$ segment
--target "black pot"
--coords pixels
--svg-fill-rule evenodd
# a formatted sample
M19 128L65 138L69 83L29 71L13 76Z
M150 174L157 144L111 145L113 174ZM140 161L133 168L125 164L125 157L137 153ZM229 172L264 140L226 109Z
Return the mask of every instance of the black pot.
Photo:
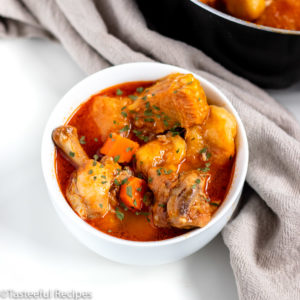
M248 79L264 88L282 88L287 87L300 80L300 31L294 31L284 30L261 26L248 22L243 21L218 11L196 0L137 0L138 4L144 15L149 26L165 35L188 43L200 49L227 68L235 73Z

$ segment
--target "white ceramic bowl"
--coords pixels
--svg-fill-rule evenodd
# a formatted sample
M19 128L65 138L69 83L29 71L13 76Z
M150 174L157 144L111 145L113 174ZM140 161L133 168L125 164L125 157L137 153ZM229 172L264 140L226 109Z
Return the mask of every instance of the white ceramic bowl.
M86 78L76 85L62 98L53 111L44 130L41 155L43 172L52 202L57 212L68 229L86 246L97 253L111 260L127 264L146 265L162 264L181 259L199 250L214 238L222 229L229 220L237 205L242 191L246 175L248 163L248 145L244 127L236 111L229 101L219 89L200 76L193 74L201 83L209 100L209 103L223 106L235 116L238 126L238 132L236 140L237 149L235 170L231 186L226 198L207 226L193 230L185 234L167 240L151 242L142 242L128 241L113 237L95 229L77 216L68 204L60 190L55 176L54 159L55 149L51 137L52 130L58 126L63 125L78 106L92 95L108 87L118 84L133 81L145 81L156 80L173 72L192 73L188 71L174 66L156 63L131 63L108 68L98 72Z

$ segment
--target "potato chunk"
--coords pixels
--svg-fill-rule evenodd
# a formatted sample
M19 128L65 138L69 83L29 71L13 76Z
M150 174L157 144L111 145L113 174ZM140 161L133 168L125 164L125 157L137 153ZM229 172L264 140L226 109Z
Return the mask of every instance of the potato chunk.
M106 141L110 133L117 133L126 137L127 137L129 130L129 120L126 116L126 114L122 114L122 108L131 103L130 99L126 97L123 98L119 97L96 96L91 110L91 115L95 122L99 130L102 143ZM128 127L128 131L123 129ZM121 128L123 130L120 132Z
M233 115L231 114L224 108L212 105L209 107L211 108L209 117L204 126L203 127L203 136L206 144L208 144L212 149L216 149L216 154L219 158L220 162L227 160L235 155L235 139L237 131L237 126L236 121Z
M157 139L150 142L139 148L135 154L136 156L136 162L137 170L142 172L146 176L148 176L148 172L150 168L162 165L178 165L182 161L186 154L186 144L183 138L178 135L173 137L169 135L160 135Z
M228 12L234 16L243 19L251 21L256 19L262 14L265 9L266 3L265 5L265 0L225 0L225 4Z

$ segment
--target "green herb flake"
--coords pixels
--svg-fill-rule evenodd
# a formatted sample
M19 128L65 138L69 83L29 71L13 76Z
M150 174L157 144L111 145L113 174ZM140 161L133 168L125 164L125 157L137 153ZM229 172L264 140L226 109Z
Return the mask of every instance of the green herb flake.
M101 179L102 178L106 179L106 176L105 175L101 175Z
M75 157L75 153L71 151L69 153L70 158L71 157Z
M99 203L99 207L102 208L103 208L103 204L101 203Z
M197 188L196 187L196 184L194 184L190 187L193 189Z
M122 110L121 115L126 118L128 116L126 112L124 110L123 112Z
M176 151L176 153L179 153L180 149L179 147Z
M113 124L116 124L117 123L116 120L113 120Z
M190 85L194 82L192 81L191 81L186 84L189 85Z
M160 207L165 208L166 206L166 204L165 203L161 203L157 205Z
M122 90L118 88L116 91L116 95L120 96L124 93L123 92Z
M220 204L213 202L208 203L213 206L218 206L216 207L220 206Z
M130 95L128 96L131 100L135 101L138 97L135 95Z
M110 229L109 228L107 232L110 233L113 231Z
M200 150L200 154L206 153L207 151L207 147L205 147Z
M100 166L100 168L104 168L104 164L100 164L99 168Z
M137 203L135 198L133 202L133 203L135 207L137 207Z
M146 101L147 100L147 96L143 96L145 97L142 97L142 100Z
M118 186L120 185L120 182L116 179L115 178L114 183L117 187Z
M126 178L121 181L121 185L126 184L128 182L128 178Z
M175 94L179 91L176 90L174 90L173 93Z
M120 158L120 155L118 155L114 156L114 160L113 158L114 162L118 162Z
M143 201L146 205L148 198L147 194L146 193L143 197Z
M81 136L79 141L81 145L82 144L86 144L85 137L86 136Z
M121 130L120 128L120 132L125 132L129 130L129 126L127 125L125 125Z
M148 183L151 183L153 180L153 178L151 177L148 178Z
M145 90L144 89L143 87L139 87L135 90L139 93L141 93Z
M92 174L93 172L93 170L91 168L88 172L88 174Z
M156 121L152 118L145 118L144 120L145 122L149 122L152 123Z
M122 221L124 218L124 213L123 213L120 211L116 211L116 215L119 220Z
M158 106L154 105L153 104L153 108L157 110L161 110L160 109Z
M164 174L168 175L172 173L174 171L170 169L168 170L164 169Z
M94 176L93 179L96 180L97 178L97 176Z
M102 181L101 184L103 184L107 183L107 181Z
M96 153L94 156L93 154L93 158L96 162L99 158L99 157Z
M92 164L94 166L98 165L97 164L97 161L94 160Z
M196 179L195 183L198 184L200 184L201 180L200 179Z
M156 170L158 177L159 175L160 177L161 173L162 168L160 168Z
M142 188L143 187L138 187L136 190L139 192L141 192Z
M126 150L126 152L129 152L133 150L133 147L127 147Z
M132 198L132 186L127 186L126 189L126 194L130 197Z

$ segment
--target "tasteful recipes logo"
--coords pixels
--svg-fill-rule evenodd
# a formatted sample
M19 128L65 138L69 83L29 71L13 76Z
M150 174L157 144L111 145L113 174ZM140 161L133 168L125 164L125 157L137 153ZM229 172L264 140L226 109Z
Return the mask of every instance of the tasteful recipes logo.
M56 299L75 300L79 300L92 299L92 292L87 291L83 291L69 290L68 291L64 290L52 289L54 290L42 290L42 289L34 291L32 290L20 290L6 289L2 289L4 290L0 290L0 299Z

